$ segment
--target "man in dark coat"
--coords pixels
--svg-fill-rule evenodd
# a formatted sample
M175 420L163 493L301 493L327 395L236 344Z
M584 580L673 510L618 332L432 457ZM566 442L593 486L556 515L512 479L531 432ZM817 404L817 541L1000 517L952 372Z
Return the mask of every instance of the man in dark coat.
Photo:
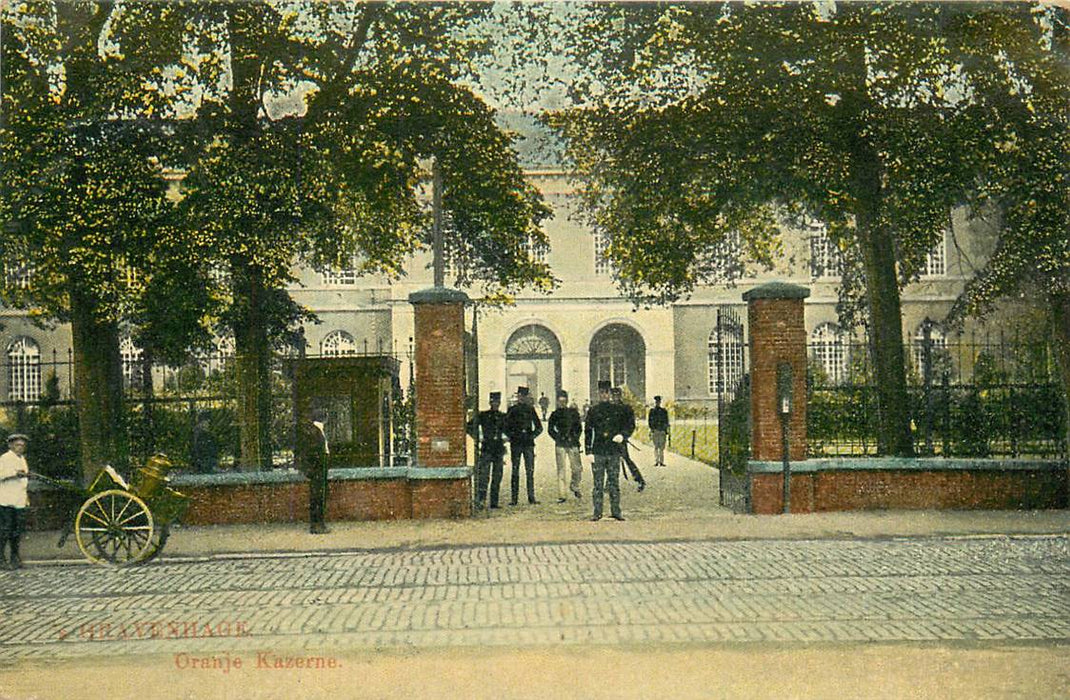
M625 431L623 440L619 446L622 464L621 468L631 474L632 479L637 483L637 491L642 492L645 488L645 481L637 465L630 456L628 449L628 438L635 430L635 415L632 407L623 401L623 393L621 387L614 387L611 392L613 405L618 412L620 423Z
M512 466L511 475L511 498L510 505L517 505L519 492L519 471L521 459L523 459L526 473L526 485L529 504L537 504L534 485L534 440L542 432L543 426L533 406L533 401L527 387L519 387L517 391L517 403L510 407L505 417L505 431L509 440Z
M325 432L325 413L316 408L308 419L302 420L298 427L296 451L297 467L309 480L310 533L315 534L324 534L328 532L325 522L328 493L328 471L329 447Z
M568 393L561 389L557 395L557 407L550 416L547 431L550 437L554 440L559 498L558 503L565 503L569 490L576 498L580 497L579 487L582 469L579 451L580 439L582 432L582 424L579 412L574 406L568 406ZM571 468L571 478L567 480L567 467Z
M669 419L667 411L661 404L662 396L654 396L655 406L648 412L648 423L655 454L655 466L665 466L664 457L666 442L669 430Z
M490 508L495 509L499 508L499 494L503 471L505 414L500 410L501 392L489 392L489 409L482 411L469 423L468 432L480 444L480 451L476 474L476 508L481 511L486 505L488 481L490 481Z
M624 415L610 399L611 388L609 382L598 381L599 402L590 408L585 428L585 444L587 453L593 455L593 522L602 519L604 491L608 490L612 518L623 521L620 503L619 477L621 450L621 446L630 434L624 419Z

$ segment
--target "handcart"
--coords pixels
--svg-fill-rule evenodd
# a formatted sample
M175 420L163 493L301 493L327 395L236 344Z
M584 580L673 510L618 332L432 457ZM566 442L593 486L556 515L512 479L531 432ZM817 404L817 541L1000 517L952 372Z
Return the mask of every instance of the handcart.
M171 526L180 520L190 503L187 496L169 487L167 473L174 465L166 456L158 454L148 459L145 466L137 469L130 484L110 465L104 466L86 489L71 482L58 480L36 474L31 476L80 495L83 502L61 536L57 546L62 547L73 532L81 553L92 563L105 566L120 567L149 561L158 555L166 544Z

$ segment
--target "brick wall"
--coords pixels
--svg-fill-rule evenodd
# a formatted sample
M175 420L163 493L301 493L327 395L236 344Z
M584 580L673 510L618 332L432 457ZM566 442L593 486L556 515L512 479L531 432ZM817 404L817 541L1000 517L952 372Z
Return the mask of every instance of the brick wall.
M801 461L806 459L806 336L802 298L777 299L771 298L748 299L748 317L750 337L751 383L751 415L752 421L751 450L752 460L777 461L782 459L782 429L777 403L777 367L784 361L791 365L793 374L793 402L789 425L791 461Z
M469 478L410 479L404 478L335 480L330 481L327 521L394 520L416 518L457 518L470 516ZM190 505L182 522L187 525L217 525L285 522L308 523L308 483L304 479L279 483L223 484L179 487L190 499ZM73 520L82 500L51 489L32 492L28 528L36 531L61 529Z
M416 303L415 308L416 392L417 456L418 466L458 466L466 463L465 424L464 325L464 306L460 303Z
M1061 469L1015 470L888 470L823 471L791 475L791 508L793 513L877 509L1042 509L1067 507L1067 473ZM782 475L774 473L752 474L751 483L751 507L755 514L782 513Z

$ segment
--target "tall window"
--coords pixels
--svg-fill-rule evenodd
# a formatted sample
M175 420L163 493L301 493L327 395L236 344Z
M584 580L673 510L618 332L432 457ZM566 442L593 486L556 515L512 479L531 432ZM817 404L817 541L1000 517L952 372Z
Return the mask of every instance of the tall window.
M352 355L356 354L356 342L353 336L344 331L336 330L328 334L321 343L321 354L324 356L335 356Z
M15 262L5 262L3 270L5 281L8 286L20 289L27 289L30 285L34 272L34 266L27 264L22 264Z
M810 341L811 357L820 364L827 378L834 384L841 383L847 379L848 359L848 348L846 334L834 323L824 323L817 327L811 335Z
M715 396L733 395L744 375L744 358L743 327L737 313L729 309L718 309L716 326L710 334L708 340L708 377L710 393Z
M549 245L536 241L533 237L529 237L526 245L529 256L537 262L546 264L550 247Z
M357 261L354 256L348 262L348 266L344 267L332 267L322 271L323 284L326 286L352 286L357 284L359 274Z
M842 271L842 263L840 251L829 237L824 225L809 225L810 233L810 276L815 279L841 276Z
M728 281L741 278L744 271L744 260L742 239L738 231L732 230L726 234L724 238L715 245L710 254L705 266L715 276Z
M229 331L226 335L218 336L214 339L214 346L210 352L201 356L200 363L206 375L211 375L225 370L227 365L236 356L236 344L233 336Z
M923 322L918 328L914 335L914 340L912 350L912 357L914 365L919 377L923 376L925 361L925 345L924 340L926 323L930 323L930 342L931 346L930 355L934 370L939 371L948 368L950 359L947 348L947 340L944 331L935 323Z
M600 348L594 359L597 381L608 381L614 387L624 387L627 383L627 364L624 344L617 338L609 338Z
M941 276L946 274L946 257L947 231L945 230L936 245L927 254L925 266L922 272L923 277Z
M594 234L594 245L595 275L608 275L612 273L612 262L606 257L608 246L608 236L603 232L597 230Z
M8 371L8 399L14 401L30 401L35 400L40 396L42 389L41 380L40 349L36 342L30 338L24 336L15 339L7 348Z
M131 337L127 335L122 337L120 341L120 351L122 366L123 384L128 387L140 385L142 381L142 363L143 353L141 349L136 346Z

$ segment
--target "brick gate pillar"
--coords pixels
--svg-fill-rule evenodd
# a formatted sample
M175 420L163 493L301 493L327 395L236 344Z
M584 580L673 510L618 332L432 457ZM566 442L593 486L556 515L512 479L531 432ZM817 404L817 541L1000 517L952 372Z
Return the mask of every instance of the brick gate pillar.
M751 460L776 462L782 460L781 425L777 402L777 366L786 362L792 367L793 391L792 411L789 422L790 460L805 461L807 444L806 420L807 396L806 372L807 368L806 342L807 338L804 322L804 300L810 293L806 287L778 282L773 282L752 289L742 295L747 304L750 338L751 403Z
M441 287L433 287L410 294L409 300L414 306L415 369L417 464L422 467L456 467L466 464L466 430L464 347L464 306L469 297L462 291Z

